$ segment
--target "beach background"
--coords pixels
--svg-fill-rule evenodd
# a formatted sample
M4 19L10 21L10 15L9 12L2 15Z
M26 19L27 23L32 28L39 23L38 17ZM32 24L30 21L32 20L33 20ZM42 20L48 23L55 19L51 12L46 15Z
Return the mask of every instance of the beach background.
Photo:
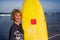
M60 0L40 0L43 7L45 16L47 21L47 26L48 30L49 40L60 40ZM10 14L12 14L10 12L15 8L20 8L18 9L22 10L22 5L24 0L0 0L0 40L8 40L9 35L9 31L11 26L13 22L10 18Z

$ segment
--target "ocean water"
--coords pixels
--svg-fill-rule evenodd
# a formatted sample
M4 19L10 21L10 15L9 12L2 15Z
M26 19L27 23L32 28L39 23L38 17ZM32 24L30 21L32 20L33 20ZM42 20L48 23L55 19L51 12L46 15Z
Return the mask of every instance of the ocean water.
M49 40L59 40L60 38L60 13L56 13L52 14L45 14L46 19L47 23L48 32L49 38ZM12 19L11 21L10 16L0 16L0 40L8 40L9 35L9 31L12 24Z

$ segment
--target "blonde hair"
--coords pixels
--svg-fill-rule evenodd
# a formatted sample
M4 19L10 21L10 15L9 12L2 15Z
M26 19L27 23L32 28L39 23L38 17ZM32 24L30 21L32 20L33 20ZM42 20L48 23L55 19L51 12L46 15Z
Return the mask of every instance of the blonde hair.
M13 11L11 13L11 19L14 20L14 16L16 13L20 13L21 18L22 16L22 14L20 10L18 9L13 9Z

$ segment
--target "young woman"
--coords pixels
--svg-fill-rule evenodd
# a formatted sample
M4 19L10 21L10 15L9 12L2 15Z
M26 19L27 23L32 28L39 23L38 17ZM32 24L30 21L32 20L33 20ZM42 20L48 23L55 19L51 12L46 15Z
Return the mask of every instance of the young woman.
M24 38L23 34L24 34L22 27L21 23L20 25L21 17L22 15L20 10L18 9L14 9L11 13L11 19L13 20L13 24L10 29L9 34L9 40L23 40Z

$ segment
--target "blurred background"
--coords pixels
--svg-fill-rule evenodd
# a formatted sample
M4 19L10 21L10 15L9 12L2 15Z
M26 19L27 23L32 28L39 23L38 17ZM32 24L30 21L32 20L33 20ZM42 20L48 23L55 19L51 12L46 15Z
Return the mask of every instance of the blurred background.
M44 13L47 21L47 25L49 37L49 40L60 40L60 0L40 0L41 3L44 10ZM12 24L12 20L10 18L10 12L15 8L22 10L22 5L24 1L25 0L0 0L0 40L8 40L9 32L10 28Z

